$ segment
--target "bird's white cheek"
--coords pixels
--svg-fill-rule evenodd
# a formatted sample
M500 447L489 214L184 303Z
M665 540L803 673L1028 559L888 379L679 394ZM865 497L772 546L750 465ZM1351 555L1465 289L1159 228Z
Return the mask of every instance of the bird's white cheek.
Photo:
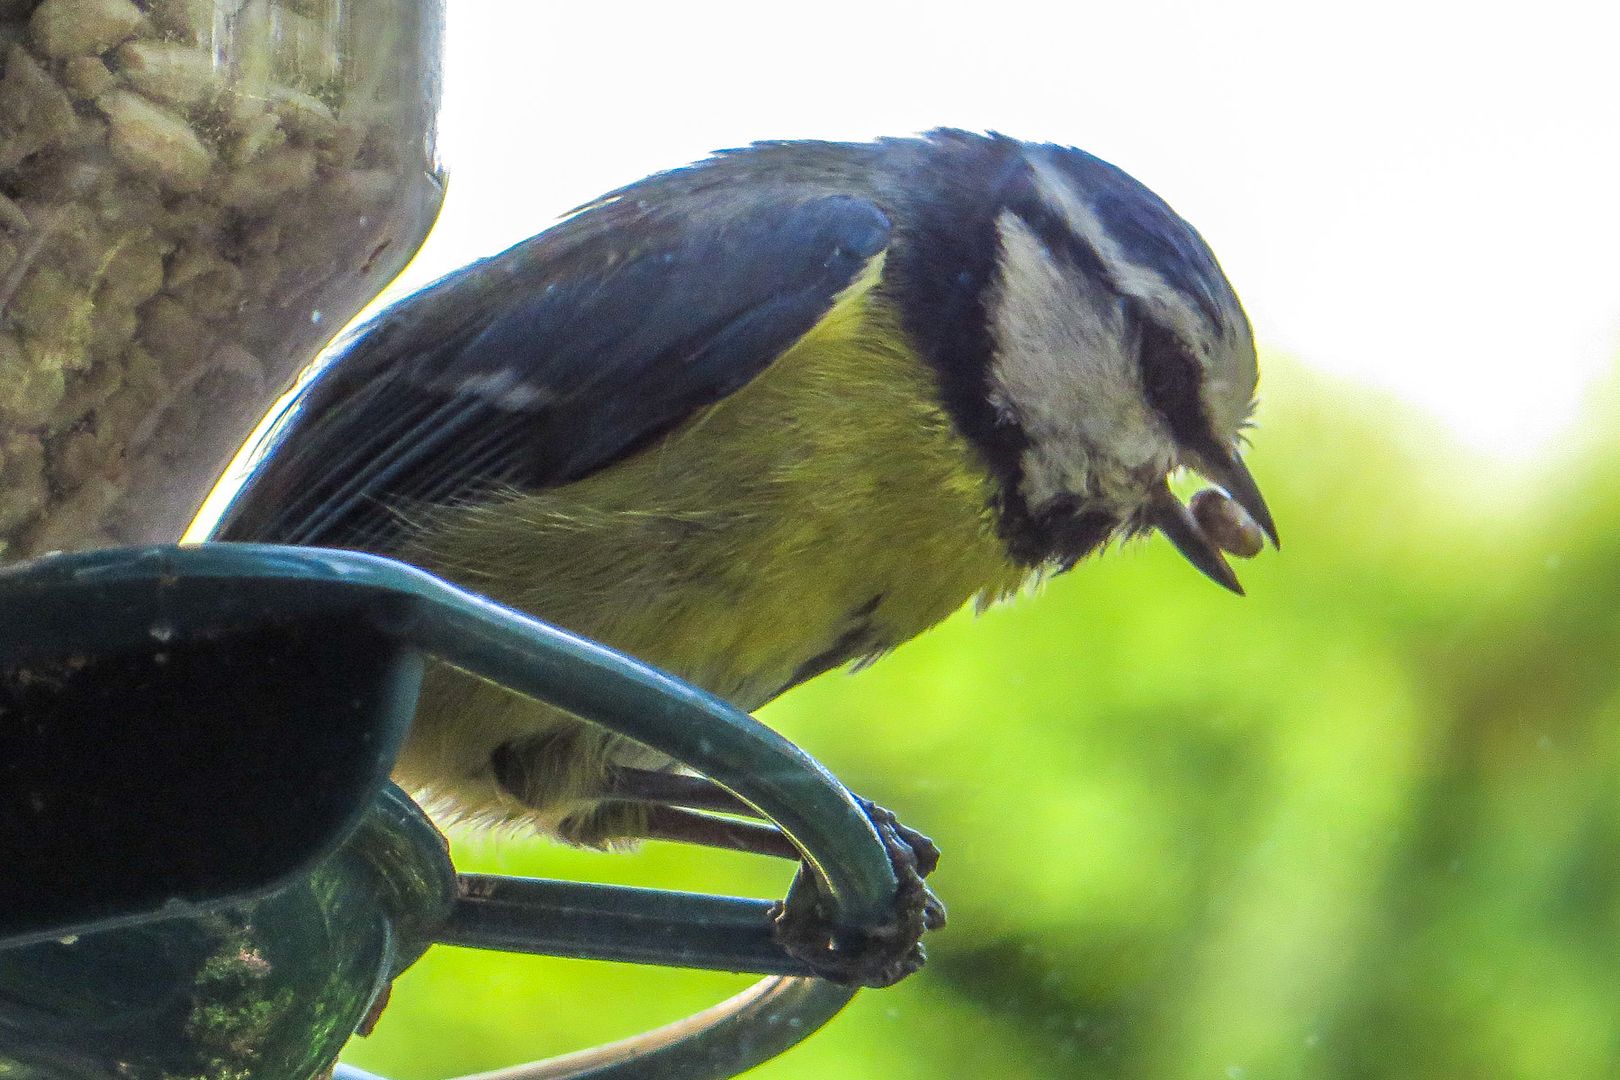
M1023 463L1023 496L1031 506L1039 506L1060 495L1083 493L1111 499L1122 497L1125 478L1171 457L1167 440L1140 393L1136 360L1125 345L1123 319L1111 296L1102 296L1071 268L1058 264L1020 218L1008 213L999 222L1002 250L998 277L988 304L995 352L990 379L993 401L1022 427L1031 442Z

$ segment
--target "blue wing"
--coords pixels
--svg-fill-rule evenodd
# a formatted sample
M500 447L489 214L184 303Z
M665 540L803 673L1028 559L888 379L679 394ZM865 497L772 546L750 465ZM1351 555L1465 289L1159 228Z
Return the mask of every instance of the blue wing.
M706 215L701 227L623 195L594 207L522 245L451 275L387 310L362 331L292 405L263 462L231 504L214 536L220 538L390 551L405 529L399 507L467 500L500 486L530 490L566 484L620 460L750 381L818 322L889 241L889 220L870 202L847 196L829 196Z

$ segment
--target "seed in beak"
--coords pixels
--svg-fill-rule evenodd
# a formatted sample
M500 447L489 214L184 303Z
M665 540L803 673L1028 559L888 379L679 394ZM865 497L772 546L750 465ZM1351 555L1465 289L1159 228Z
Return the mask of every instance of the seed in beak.
M1222 550L1234 556L1246 559L1255 557L1263 549L1266 533L1237 502L1219 488L1204 488L1193 495L1188 505L1201 531Z

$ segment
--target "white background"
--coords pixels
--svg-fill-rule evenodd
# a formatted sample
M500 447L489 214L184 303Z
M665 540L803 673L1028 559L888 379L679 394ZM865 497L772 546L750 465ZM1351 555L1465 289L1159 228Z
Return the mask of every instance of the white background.
M769 137L865 138L950 124L1081 146L1120 165L1160 192L1207 236L1248 306L1263 348L1390 389L1432 411L1467 441L1497 456L1527 458L1552 448L1620 347L1620 3L1545 2L1510 15L1490 4L1141 3L929 3L555 4L521 0L451 0L442 146L452 179L440 226L399 285L408 289L540 230L558 214L607 189L720 148Z

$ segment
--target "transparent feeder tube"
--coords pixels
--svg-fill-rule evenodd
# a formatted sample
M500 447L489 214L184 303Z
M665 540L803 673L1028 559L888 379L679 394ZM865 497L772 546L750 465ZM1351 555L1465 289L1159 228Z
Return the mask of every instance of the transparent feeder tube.
M53 551L175 539L250 430L324 344L396 274L424 239L444 193L434 140L440 88L442 3L433 0L0 0L0 560Z

